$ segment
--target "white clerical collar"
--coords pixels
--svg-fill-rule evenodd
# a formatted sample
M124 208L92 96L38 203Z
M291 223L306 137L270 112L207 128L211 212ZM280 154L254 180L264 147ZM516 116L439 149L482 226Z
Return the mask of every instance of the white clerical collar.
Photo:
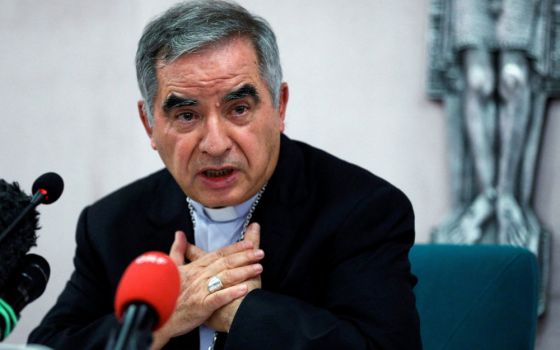
M250 209L258 194L256 194L248 200L238 205L219 208L209 208L205 207L201 204L191 199L190 201L198 215L207 217L210 221L217 222L226 222L236 220L245 217L248 213Z

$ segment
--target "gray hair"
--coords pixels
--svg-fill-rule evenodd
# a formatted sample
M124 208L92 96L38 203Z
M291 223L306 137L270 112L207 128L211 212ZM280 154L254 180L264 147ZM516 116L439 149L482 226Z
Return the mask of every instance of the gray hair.
M176 4L161 15L152 20L145 28L142 36L139 41L136 57L136 68L139 87L145 103L144 110L147 114L151 125L153 121L153 103L158 87L156 72L157 63L169 64L182 55L194 52L202 48L235 35L243 36L249 38L254 45L259 64L260 75L267 85L274 105L278 106L282 74L276 38L269 24L263 18L253 15L239 5L230 2L215 0L197 0Z

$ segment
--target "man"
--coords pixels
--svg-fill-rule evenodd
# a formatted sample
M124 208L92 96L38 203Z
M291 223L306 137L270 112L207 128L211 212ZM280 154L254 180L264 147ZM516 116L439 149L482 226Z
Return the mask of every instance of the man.
M123 271L133 258L148 250L168 251L181 270L182 288L174 315L154 336L153 349L205 349L209 347L235 349L420 349L418 318L412 289L416 281L409 271L408 252L414 238L413 211L407 198L391 185L364 170L282 135L289 90L282 77L275 37L267 23L237 5L218 1L198 1L176 5L146 27L137 52L137 72L143 99L138 105L141 121L166 168L112 194L84 210L78 223L75 271L54 307L30 337L30 342L44 343L58 349L103 348L110 330L116 326L112 306L115 290Z

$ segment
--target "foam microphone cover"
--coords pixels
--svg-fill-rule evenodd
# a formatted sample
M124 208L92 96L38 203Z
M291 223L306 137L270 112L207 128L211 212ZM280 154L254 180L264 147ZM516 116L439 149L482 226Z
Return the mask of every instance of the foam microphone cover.
M30 248L36 245L37 236L36 231L38 228L38 220L39 214L34 208L20 223L12 233L4 238L0 247L0 291L4 290L7 282L11 274L16 267ZM1 179L0 180L0 232L3 232L15 219L31 202L31 198L22 191L17 182L11 184Z
M126 269L119 283L116 294L115 301L115 309L117 318L121 320L127 306L133 303L140 303L149 305L155 311L158 316L158 320L153 330L156 330L160 328L169 319L175 308L176 303L180 290L180 279L177 267L167 254L159 252L147 252L136 258Z
M53 172L49 172L42 175L36 179L32 186L32 191L34 194L38 191L42 192L44 196L43 200L41 202L44 204L50 204L56 201L60 197L62 193L64 188L64 184L63 180L59 174Z

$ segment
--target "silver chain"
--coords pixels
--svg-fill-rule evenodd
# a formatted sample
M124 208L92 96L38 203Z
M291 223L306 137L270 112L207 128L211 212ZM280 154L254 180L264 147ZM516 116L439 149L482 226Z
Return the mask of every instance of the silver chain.
M265 184L258 193L244 221L239 239L236 241L238 242L244 239L245 234L253 214L266 188L267 184ZM193 233L196 226L196 222L194 213L194 209L191 198L187 196L187 203L190 216L193 227ZM215 346L219 332L215 332L212 343L208 348L208 350L213 350Z

